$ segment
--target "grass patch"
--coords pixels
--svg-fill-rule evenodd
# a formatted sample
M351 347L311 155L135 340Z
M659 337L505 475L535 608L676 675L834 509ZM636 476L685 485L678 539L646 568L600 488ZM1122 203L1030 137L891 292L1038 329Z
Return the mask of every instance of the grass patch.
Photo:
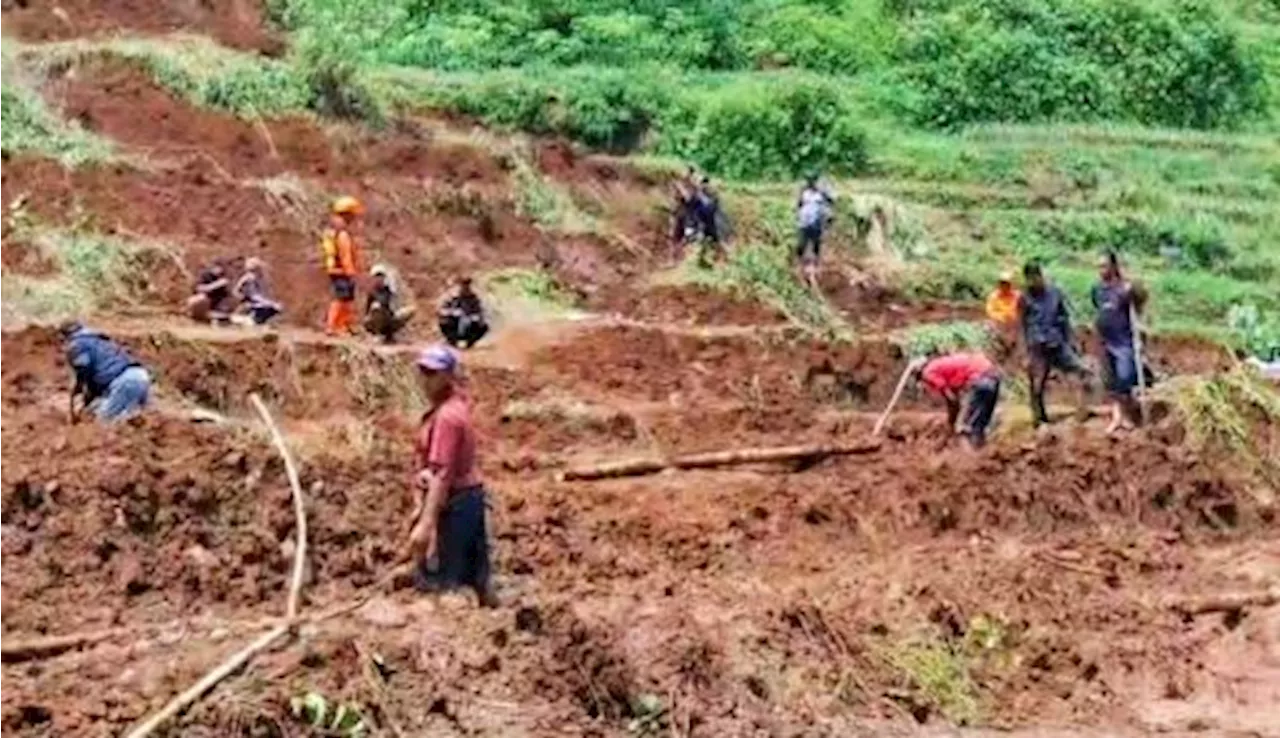
M341 349L341 358L350 371L348 378L348 386L363 407L376 412L395 411L409 418L417 418L427 407L427 401L421 390L412 363L394 355L385 355L362 347L343 345Z
M597 405L551 391L546 391L532 398L510 401L503 408L501 417L503 421L525 420L540 423L562 424L576 432L608 429L616 423L623 422L634 428L634 419L610 407Z
M986 325L976 322L957 321L953 322L917 324L892 333L889 340L902 348L907 355L914 358L960 351L984 351L990 345L991 335Z
M977 688L971 675L967 656L962 647L933 639L920 638L900 643L887 652L888 662L901 673L918 697L953 723L964 725L975 723L979 716L979 704Z
M569 193L563 188L539 174L529 162L521 157L514 157L515 202L517 213L534 221L541 228L560 233L571 235L597 232L598 226L595 219L582 211Z
M10 49L13 42L7 42L4 48L2 81L0 88L4 124L0 131L0 147L5 155L26 153L40 155L55 159L70 167L110 158L113 149L108 141L85 131L77 125L63 120L50 110L36 91L39 83L19 67L15 55Z
M576 296L562 285L551 273L543 269L510 268L490 273L482 277L481 283L500 313L511 315L551 317L565 317L575 314L578 301Z
M1255 423L1280 424L1280 394L1254 371L1242 366L1217 376L1194 376L1174 377L1156 389L1155 397L1167 401L1187 432L1189 442L1197 451L1225 455L1259 478L1274 484L1280 481L1280 459L1273 452L1259 447L1258 436L1254 431Z
M783 247L752 243L730 247L726 263L708 269L697 266L696 248L690 246L690 255L680 267L680 273L673 281L697 284L741 295L747 295L773 306L797 326L831 339L853 340L853 330L824 298L801 283L791 266L788 251Z

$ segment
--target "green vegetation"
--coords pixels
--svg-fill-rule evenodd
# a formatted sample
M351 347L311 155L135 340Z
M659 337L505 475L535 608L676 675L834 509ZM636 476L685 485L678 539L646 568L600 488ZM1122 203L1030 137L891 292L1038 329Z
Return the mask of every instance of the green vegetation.
M36 85L18 64L10 42L4 46L2 82L0 89L2 97L3 125L0 129L0 149L6 155L24 153L38 154L58 160L69 167L108 158L111 154L111 147L109 143L58 117L49 110L36 91Z
M543 269L531 269L511 268L487 274L481 280L483 290L488 293L499 312L514 314L532 313L558 315L571 314L577 304L577 297L558 282L554 275Z
M907 355L913 358L964 350L983 350L990 342L990 335L986 326L981 323L956 321L947 323L920 324L898 331L891 336L891 340L902 348Z
M971 675L967 657L960 647L933 639L919 639L900 644L889 652L888 661L905 676L920 698L951 721L962 725L975 723L979 714L977 690Z
M1269 361L1280 359L1280 315L1275 314L1263 315L1252 302L1232 306L1227 315L1227 325L1235 341L1249 354Z
M513 157L516 207L518 213L531 219L543 228L560 233L575 234L595 232L598 227L593 218L581 210L570 194L562 187L540 174L528 161L521 157Z
M1280 478L1280 461L1265 454L1254 439L1254 422L1263 421L1273 424L1280 422L1280 394L1263 379L1247 367L1239 367L1229 372L1211 377L1197 376L1177 377L1157 388L1156 396L1168 401L1187 431L1192 444L1198 451L1221 454L1239 462L1241 468L1274 485Z

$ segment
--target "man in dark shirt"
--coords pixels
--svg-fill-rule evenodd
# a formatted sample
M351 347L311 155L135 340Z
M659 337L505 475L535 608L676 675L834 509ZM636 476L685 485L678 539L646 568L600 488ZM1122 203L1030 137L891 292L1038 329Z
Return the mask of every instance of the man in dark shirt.
M1090 372L1083 364L1072 345L1073 339L1068 308L1065 296L1058 288L1046 282L1041 266L1031 261L1024 268L1025 290L1018 301L1018 317L1029 359L1029 388L1032 414L1037 425L1049 422L1044 403L1044 394L1048 377L1052 369L1077 376L1082 382L1081 406L1090 383Z
M1140 423L1141 417L1133 392L1138 382L1138 370L1135 350L1133 317L1144 302L1141 292L1123 278L1117 255L1111 252L1102 257L1099 269L1099 282L1092 287L1091 299L1097 311L1095 326L1099 339L1101 364L1106 378L1107 388L1113 402L1112 422L1107 432L1113 433L1125 425Z
M384 343L394 343L397 335L405 326L413 316L414 310L413 306L398 307L398 295L392 284L388 268L380 264L372 267L373 286L366 304L365 327L370 333L381 337Z
M444 295L439 304L438 314L439 328L451 346L469 348L475 345L487 333L489 328L479 296L473 291L471 278L467 276L460 276L454 288Z
M93 406L98 419L108 422L124 419L147 405L151 381L150 374L121 347L101 334L90 330L75 322L67 322L60 327L66 357L75 377L70 400L72 422L77 418L76 398L82 396L84 407Z
M223 268L220 264L215 263L202 270L198 278L194 294L187 300L187 310L191 318L200 322L222 323L228 321L231 307L230 302L232 288Z

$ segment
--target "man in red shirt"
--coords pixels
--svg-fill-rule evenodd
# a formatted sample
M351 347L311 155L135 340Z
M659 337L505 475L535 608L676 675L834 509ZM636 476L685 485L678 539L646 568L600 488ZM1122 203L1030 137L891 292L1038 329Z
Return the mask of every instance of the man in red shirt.
M947 406L949 428L954 428L961 409L961 392L969 391L968 406L964 421L965 431L973 448L980 448L985 442L987 430L993 417L1000 391L1000 376L997 367L982 353L954 353L919 362L916 367L917 381L933 393L943 398Z
M415 583L421 591L436 591L468 586L475 590L482 605L490 607L498 604L490 580L489 546L487 537L485 492L476 467L476 434L470 418L470 402L460 383L461 364L457 354L449 347L436 345L421 351L416 360L421 385L431 405L416 438L414 452L416 507L410 541L416 562Z

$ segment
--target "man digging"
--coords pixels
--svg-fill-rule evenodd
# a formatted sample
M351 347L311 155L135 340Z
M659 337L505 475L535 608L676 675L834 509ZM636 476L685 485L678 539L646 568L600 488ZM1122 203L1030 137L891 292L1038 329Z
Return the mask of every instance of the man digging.
M1000 391L1000 374L998 368L982 353L954 353L930 359L917 361L913 370L918 382L932 393L942 398L946 404L948 430L965 434L972 449L980 448L985 444L987 432L992 422ZM966 391L969 395L963 425L957 429L956 423L961 414L962 396Z

